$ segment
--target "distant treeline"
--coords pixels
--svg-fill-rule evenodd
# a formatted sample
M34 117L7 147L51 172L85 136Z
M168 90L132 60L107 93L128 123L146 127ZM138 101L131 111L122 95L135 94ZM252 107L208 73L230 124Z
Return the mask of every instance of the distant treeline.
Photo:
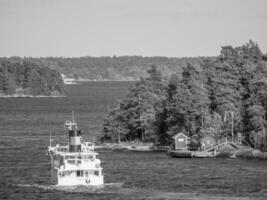
M85 57L73 58L55 57L35 58L27 57L23 58L17 57L4 58L0 58L0 60L7 60L14 63L26 61L32 62L40 66L48 67L68 76L69 75L76 78L83 78L91 80L140 80L140 77L148 77L147 71L152 63L153 64L157 65L162 74L162 78L166 80L170 78L171 74L176 73L180 73L182 68L185 67L187 62L189 62L195 65L199 65L203 61L204 57L190 58L178 58L156 57L128 56L120 56L118 57L114 56L112 57Z
M60 73L54 70L52 70L46 67L40 66L35 63L27 61L15 62L11 62L8 60L3 59L0 63L0 95L3 96L7 95L24 96L36 96L40 95L49 96L56 96L64 94L63 82Z
M206 135L210 135L217 139L241 133L245 141L255 147L263 149L267 147L266 127L267 123L267 67L266 56L264 56L256 43L251 41L240 47L236 47L226 46L222 47L221 54L216 58L209 59L204 59L199 62L195 63L189 61L181 68L179 72L174 73L168 81L164 81L158 66L152 65L148 71L149 76L144 78L129 89L127 97L111 108L105 120L103 131L102 140L107 140L115 142L137 140L155 142L162 144L170 144L171 136L181 131L191 136L192 140L192 144L198 145L199 140Z

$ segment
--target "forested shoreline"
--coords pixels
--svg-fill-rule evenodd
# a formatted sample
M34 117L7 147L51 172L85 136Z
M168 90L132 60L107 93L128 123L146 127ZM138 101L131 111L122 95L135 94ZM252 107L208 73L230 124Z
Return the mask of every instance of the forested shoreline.
M24 97L47 96L60 96L64 95L64 91L63 82L60 73L54 70L52 70L46 67L40 66L34 63L28 61L18 62L10 62L7 60L2 60L0 63L0 97Z
M15 94L33 96L58 96L64 94L64 87L60 73L71 74L77 78L84 78L90 80L138 80L135 85L130 88L126 97L111 108L104 122L102 140L115 142L119 141L133 141L152 142L165 145L170 145L171 137L178 132L182 131L192 138L192 144L197 146L200 139L206 135L211 135L216 139L241 133L243 137L251 146L261 149L266 149L266 143L267 91L267 55L262 53L258 45L252 41L239 47L223 46L219 56L215 57L181 58L153 57L129 56L67 58L58 57L36 58L22 58L16 57L0 58L0 92L2 96L11 96Z
M4 57L0 58L0 61L8 61L12 63L21 63L25 61L33 63L41 67L46 67L57 71L65 76L73 78L77 80L106 81L133 81L140 80L140 76L144 78L148 76L147 71L152 64L156 64L158 66L164 80L168 80L173 73L180 73L180 71L189 61L195 65L199 65L202 60L206 58L202 57L173 58L156 56L158 57L129 56L95 57L86 56L88 57L75 57L71 58L65 57L42 57L38 58L28 57L7 57L9 58Z
M111 108L103 124L103 134L100 140L113 142L124 141L131 141L138 140L144 142L152 142L164 145L169 145L173 135L181 131L189 135L192 139L192 145L198 145L200 139L206 135L210 135L217 139L232 135L233 134L241 133L245 141L253 147L264 150L267 146L266 128L267 106L267 59L256 43L250 41L246 44L240 47L222 46L221 53L218 57L204 59L197 64L189 62L177 72L171 75L170 79L166 81L159 70L160 66L152 65L147 72L150 76L143 78L130 88L126 97Z

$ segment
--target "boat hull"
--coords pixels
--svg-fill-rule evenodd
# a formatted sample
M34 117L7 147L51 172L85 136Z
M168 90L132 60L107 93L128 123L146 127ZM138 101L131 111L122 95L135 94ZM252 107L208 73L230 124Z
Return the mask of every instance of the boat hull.
M77 193L105 194L111 194L119 192L123 187L123 183L107 183L100 185L96 186L90 185L71 185L67 186L57 185L49 185L29 184L13 184L14 186L19 187L34 187L39 188L45 190L57 190L66 192Z
M94 186L99 186L104 184L103 176L98 177L94 176L90 176L88 177L74 178L70 177L64 178L58 178L58 186L73 186L77 185Z

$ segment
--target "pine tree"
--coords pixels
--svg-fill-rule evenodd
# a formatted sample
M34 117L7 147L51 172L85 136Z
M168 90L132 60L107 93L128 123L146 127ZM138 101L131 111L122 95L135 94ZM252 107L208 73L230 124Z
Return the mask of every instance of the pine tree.
M169 99L168 112L169 116L168 118L169 134L173 135L180 131L184 130L191 135L199 134L199 131L203 124L203 118L208 112L209 103L208 94L203 82L203 76L202 72L198 70L192 65L188 63L182 74L182 77L180 81L174 77L169 84ZM175 87L175 81L177 82Z
M155 130L156 128L155 123L156 117L156 113L159 109L158 103L162 101L165 97L165 87L162 82L160 73L157 70L155 66L152 66L148 73L151 75L147 79L143 79L130 88L126 97L122 102L123 106L120 107L117 112L119 116L123 114L125 119L121 122L121 126L123 126L125 131L125 137L129 140L135 140L137 139L143 141L156 141L156 135ZM116 114L111 110L107 116L104 131L104 138L106 134L111 134L107 132L115 131L113 127L117 126L119 118L114 116ZM116 125L111 125L111 121L115 121L112 123Z

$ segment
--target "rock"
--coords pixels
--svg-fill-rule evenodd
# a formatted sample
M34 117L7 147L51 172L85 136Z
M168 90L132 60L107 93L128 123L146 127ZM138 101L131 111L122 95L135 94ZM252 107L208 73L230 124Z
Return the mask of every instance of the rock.
M236 156L239 157L243 158L256 159L262 159L267 160L267 152L262 152L256 149L251 148L247 148L247 149L238 150L236 153Z

